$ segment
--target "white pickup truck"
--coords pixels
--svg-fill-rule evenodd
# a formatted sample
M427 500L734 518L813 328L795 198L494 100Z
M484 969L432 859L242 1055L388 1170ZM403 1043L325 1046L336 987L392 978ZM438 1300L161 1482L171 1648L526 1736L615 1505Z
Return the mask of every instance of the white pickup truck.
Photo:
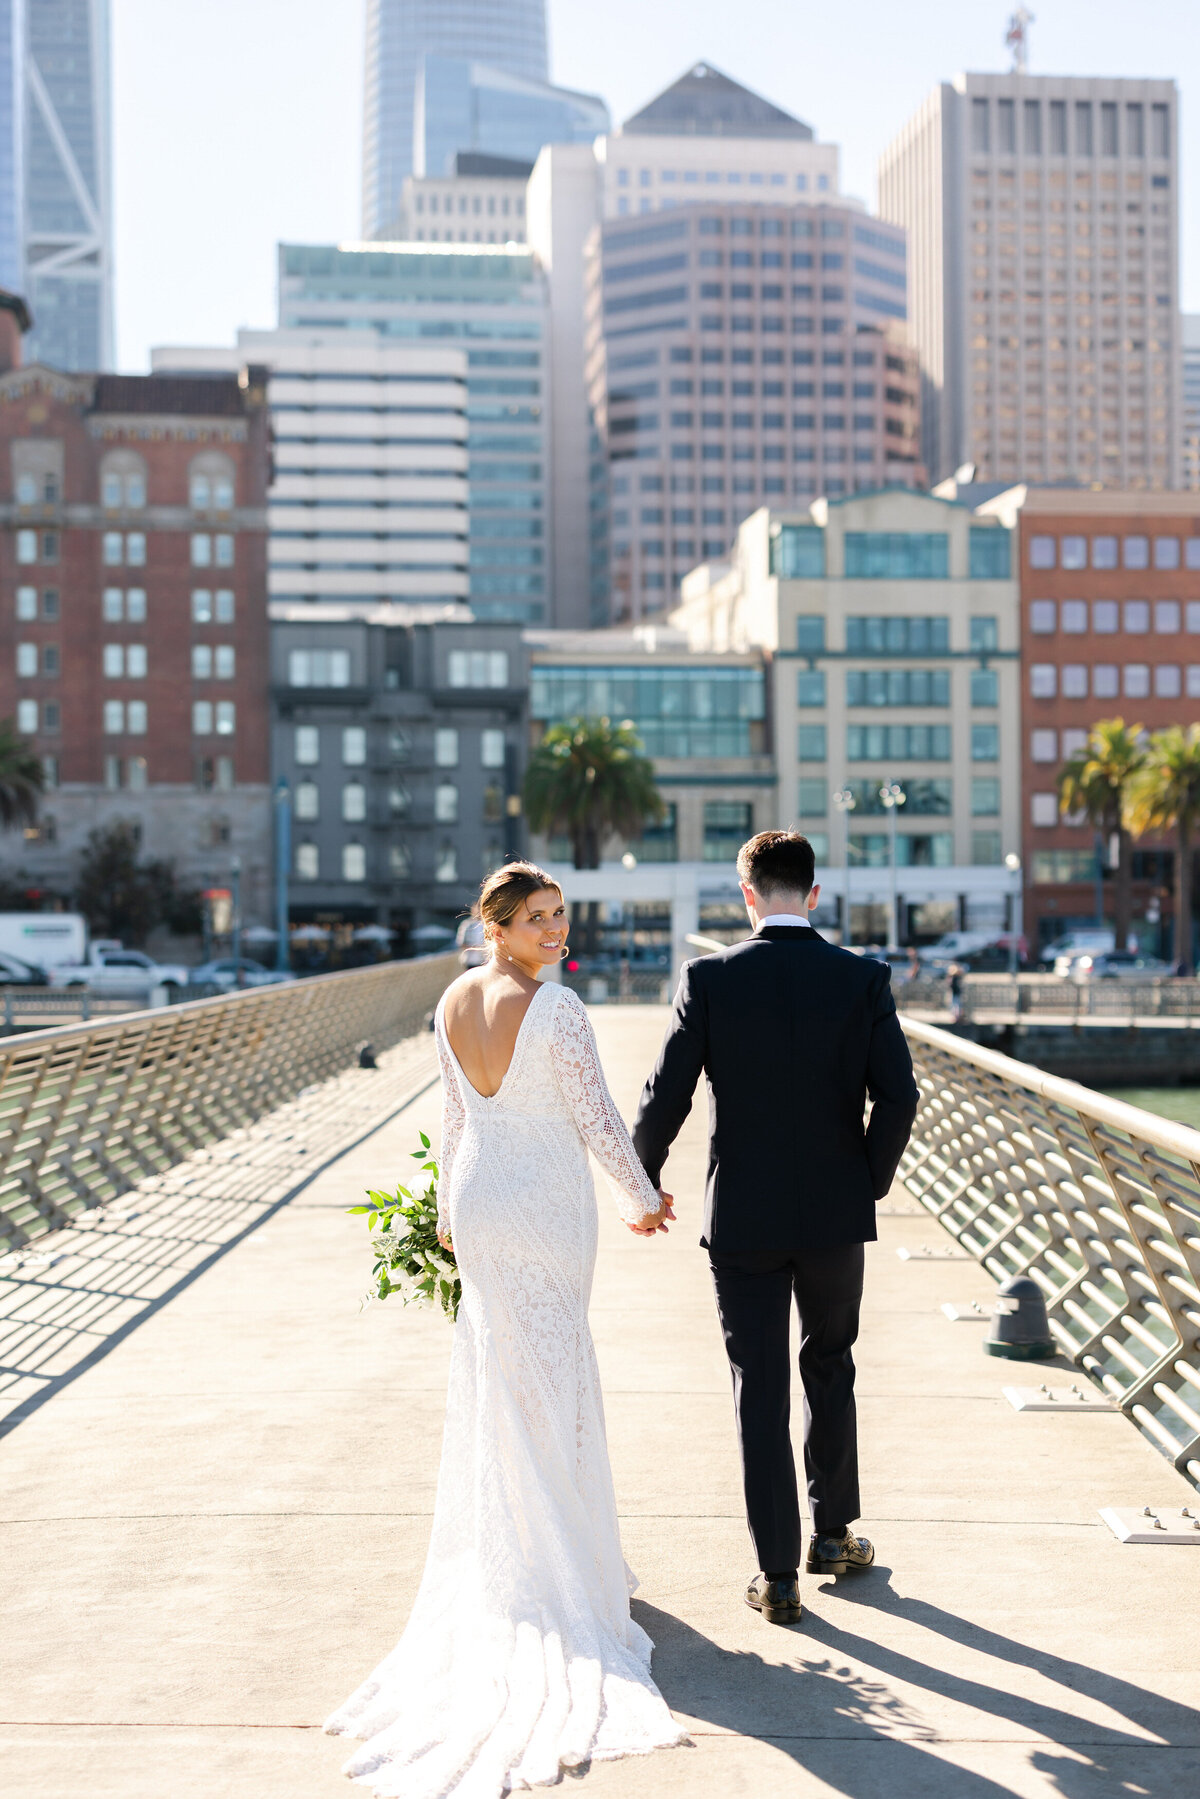
M57 965L50 970L50 985L56 988L84 988L97 993L147 995L156 987L183 989L188 985L189 970L185 965L158 964L142 952L124 947L114 940L93 940L84 962Z

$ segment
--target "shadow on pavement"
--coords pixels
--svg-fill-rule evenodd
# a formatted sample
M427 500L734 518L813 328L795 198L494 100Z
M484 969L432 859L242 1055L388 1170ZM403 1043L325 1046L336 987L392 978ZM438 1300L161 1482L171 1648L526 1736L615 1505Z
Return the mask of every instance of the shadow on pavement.
M1036 1649L920 1600L903 1598L886 1583L890 1571L878 1566L867 1579L824 1584L821 1593L847 1602L847 1615L882 1612L920 1627L961 1650L1027 1671L1060 1688L1061 1703L1009 1689L999 1668L993 1683L881 1645L870 1636L806 1611L802 1625L773 1633L772 1652L787 1655L786 1636L794 1645L790 1662L767 1661L757 1654L725 1649L669 1614L634 1599L632 1610L655 1643L654 1675L672 1710L725 1731L769 1742L848 1799L878 1799L879 1793L920 1794L922 1799L1011 1799L1013 1788L945 1759L954 1742L940 1720L895 1688L902 1683L1012 1727L995 1733L997 1749L1028 1741L1028 1764L1067 1799L1112 1799L1127 1793L1146 1799L1178 1799L1195 1764L1171 1751L1200 1749L1200 1711L1097 1669ZM1071 1708L1075 1693L1108 1709L1120 1722L1107 1726ZM885 1760L861 1750L870 1744L887 1745ZM970 1732L972 1750L986 1753L987 1741ZM943 1753L929 1753L920 1745L937 1741Z

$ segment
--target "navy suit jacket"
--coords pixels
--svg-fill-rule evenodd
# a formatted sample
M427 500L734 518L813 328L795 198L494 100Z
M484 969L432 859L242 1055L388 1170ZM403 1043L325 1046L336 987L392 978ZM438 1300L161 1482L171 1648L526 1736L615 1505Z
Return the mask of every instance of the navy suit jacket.
M875 1202L887 1193L910 1133L919 1099L911 1059L892 995L888 965L832 946L809 927L768 926L746 941L684 965L661 1055L643 1093L633 1131L633 1144L651 1181L658 1186L668 1151L690 1110L700 1073L706 1075L709 1097L709 1156L702 1243L716 1251L774 1251L837 1246L875 1239ZM864 1128L866 1098L873 1108Z

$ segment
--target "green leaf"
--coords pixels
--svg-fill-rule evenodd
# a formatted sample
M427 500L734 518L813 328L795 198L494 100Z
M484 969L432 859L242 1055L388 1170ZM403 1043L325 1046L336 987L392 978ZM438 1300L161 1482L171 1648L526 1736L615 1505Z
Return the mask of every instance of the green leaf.
M419 1132L420 1141L426 1150L428 1150L430 1146L430 1140L423 1132Z

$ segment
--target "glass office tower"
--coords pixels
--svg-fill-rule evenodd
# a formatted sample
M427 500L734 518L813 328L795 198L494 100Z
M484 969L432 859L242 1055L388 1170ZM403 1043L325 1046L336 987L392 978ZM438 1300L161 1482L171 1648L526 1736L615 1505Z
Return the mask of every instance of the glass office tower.
M109 0L0 0L0 284L25 295L35 322L25 344L25 357L69 370L105 369L113 361L110 144Z
M548 77L545 0L367 0L367 14L363 164L363 231L368 238L384 233L400 208L403 178L413 172L414 112L418 76L426 54L475 58L490 67L544 84Z
M477 618L525 624L549 621L547 583L547 296L544 278L531 251L512 245L365 245L354 246L279 245L279 325L283 329L377 331L384 343L411 342L466 349L470 604Z
M610 128L611 118L601 97L550 86L461 58L427 55L418 74L414 134L414 173L433 177L453 172L456 155L461 152L475 152L532 164L546 143L590 142Z

